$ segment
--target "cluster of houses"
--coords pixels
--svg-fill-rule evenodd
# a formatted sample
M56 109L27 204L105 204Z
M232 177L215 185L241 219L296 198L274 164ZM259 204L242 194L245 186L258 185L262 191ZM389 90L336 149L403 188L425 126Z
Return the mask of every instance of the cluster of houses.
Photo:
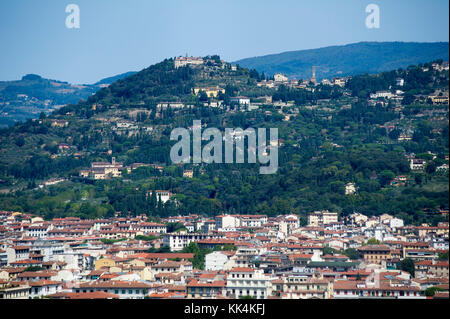
M157 164L139 163L133 163L128 166L124 166L122 162L117 162L115 158L116 157L112 157L111 163L107 162L92 162L90 169L83 169L79 171L79 176L83 178L95 180L104 180L106 179L122 177L122 172L125 171L129 173L141 167L151 167L157 171L162 172L164 168L163 166ZM58 182L64 181L64 179L55 179L55 181L51 180L45 183L45 186L56 184Z
M74 217L58 218L48 221L34 215L2 211L0 215L0 299L52 298L57 299L158 299L185 298L220 299L248 297L259 299L333 299L366 298L411 299L448 298L449 277L448 268L448 223L442 223L434 227L427 225L416 226L404 225L403 220L386 214L371 217L358 213L341 218L337 212L319 211L310 213L306 220L295 214L278 216L225 214L210 218L193 214L186 216L174 216L154 222L144 215L129 218L117 217L106 219L84 220ZM185 248L196 243L199 251L205 251L203 265L193 264L196 255ZM414 262L414 272L402 268L399 263L406 258ZM433 297L424 292L431 287L437 287ZM157 191L165 199L171 195Z
M90 178L94 180L103 180L112 177L122 177L122 172L124 168L122 162L116 162L115 157L112 157L111 163L107 162L92 162L90 168L85 170L80 170L79 176L85 178Z

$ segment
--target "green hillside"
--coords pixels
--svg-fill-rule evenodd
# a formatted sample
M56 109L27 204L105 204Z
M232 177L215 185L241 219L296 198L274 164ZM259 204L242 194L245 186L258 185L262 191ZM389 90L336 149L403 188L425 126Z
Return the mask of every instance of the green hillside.
M439 208L448 208L448 173L437 169L448 162L449 143L448 118L448 104L435 104L430 97L448 95L449 71L436 68L430 63L375 75L356 75L344 87L321 85L294 86L280 85L272 88L261 86L266 77L256 71L240 67L236 69L216 56L203 57L203 65L175 68L174 59L167 59L100 90L85 101L68 105L49 115L0 131L0 200L0 209L37 213L48 218L64 216L96 217L111 216L116 212L125 215L147 214L156 217L194 213L212 216L224 213L262 213L271 216L294 213L304 216L313 210L328 209L344 216L356 211L369 215L391 214L401 217L408 223L436 222L444 220L437 212ZM278 172L271 175L259 175L259 164L228 164L174 165L170 159L170 134L173 128L193 126L193 120L200 120L209 127L215 127L222 131L226 128L278 128L280 141ZM111 161L113 156L126 167L136 163L152 164L125 173L120 177L101 180L81 178L78 173L94 162ZM403 99L379 99L374 102L368 96L380 90L389 90L393 94L400 89L404 90ZM163 204L146 195L149 190L167 190L175 194L173 200ZM426 159L426 167L421 171L411 171L408 156ZM252 108L231 102L234 96L250 97ZM39 188L39 184L56 177L66 179L57 185ZM354 194L347 195L345 186L352 182L358 191ZM183 103L183 108L163 107L161 102ZM193 178L182 177L186 169L193 169ZM406 84L402 87L395 85L398 77L403 78ZM218 89L216 97L208 96L206 91ZM396 183L403 176L406 182Z

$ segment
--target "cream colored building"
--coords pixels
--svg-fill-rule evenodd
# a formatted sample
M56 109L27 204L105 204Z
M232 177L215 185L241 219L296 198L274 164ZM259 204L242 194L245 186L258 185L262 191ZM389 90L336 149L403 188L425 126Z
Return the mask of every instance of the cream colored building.
M175 68L183 67L189 65L201 65L204 63L203 58L199 57L179 57L175 59L174 64Z
M194 88L194 91L195 95L198 95L200 91L204 91L208 97L212 98L216 98L219 94L220 92L224 94L226 90L217 86L215 87L208 87L198 88Z
M282 73L278 73L274 75L274 78L275 82L286 82L288 81L288 77L282 74Z
M330 212L327 210L323 210L325 211L317 211L309 214L308 217L308 226L318 227L320 226L327 225L329 224L338 222L338 214L334 212Z

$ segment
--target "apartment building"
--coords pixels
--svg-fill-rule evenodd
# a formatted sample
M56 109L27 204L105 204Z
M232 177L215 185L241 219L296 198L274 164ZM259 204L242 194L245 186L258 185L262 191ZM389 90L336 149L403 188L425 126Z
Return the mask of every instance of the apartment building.
M272 295L272 288L271 277L264 274L262 270L258 270L245 267L235 267L229 271L226 280L226 292L227 296L234 296L235 298L239 298L245 296L251 296L257 299L264 299Z
M338 221L338 213L326 211L317 211L309 214L308 217L308 226L319 227L333 223L339 222Z

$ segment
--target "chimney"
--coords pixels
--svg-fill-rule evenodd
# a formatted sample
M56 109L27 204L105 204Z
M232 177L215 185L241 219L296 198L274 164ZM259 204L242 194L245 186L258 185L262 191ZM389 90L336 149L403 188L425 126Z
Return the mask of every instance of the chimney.
M115 157L112 157L112 165L115 165L116 164L116 160Z

